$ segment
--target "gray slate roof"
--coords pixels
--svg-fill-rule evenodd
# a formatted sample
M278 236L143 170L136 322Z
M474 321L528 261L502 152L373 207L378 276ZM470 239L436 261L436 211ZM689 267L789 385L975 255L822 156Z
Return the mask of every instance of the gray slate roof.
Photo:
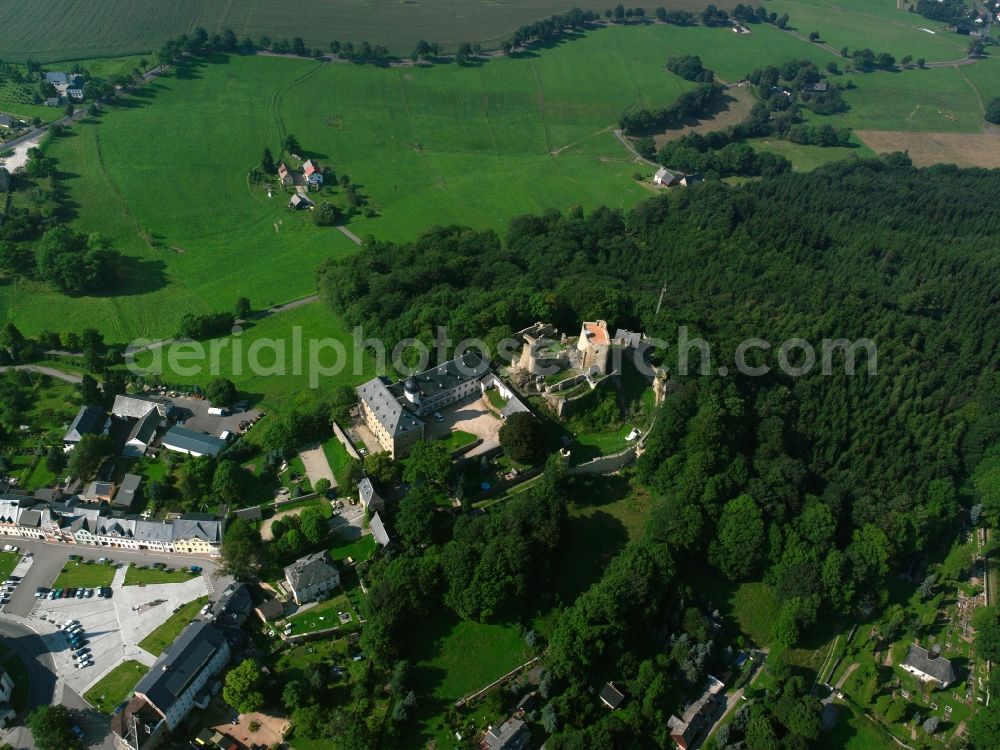
M363 384L356 389L359 397L365 403L385 429L393 436L400 436L412 431L421 429L424 423L415 415L406 410L391 392L385 382L380 378L376 378Z
M369 526L373 536L377 543L384 547L390 543L391 539L379 514L376 511L371 518Z
M173 533L172 538L178 540L199 539L211 542L221 542L223 533L223 522L218 520L209 520L202 518L193 518L186 515L172 521Z
M82 406L77 414L64 437L64 442L78 442L85 434L102 433L106 419L106 414L100 406Z
M128 395L118 394L115 399L112 409L112 414L119 417L140 418L147 415L151 409L156 409L161 417L166 417L172 406L168 401Z
M123 479L118 491L115 496L114 500L114 504L125 508L130 507L141 484L142 480L141 476L133 474L126 474Z
M162 443L165 447L171 447L201 454L215 456L227 445L226 441L216 437L177 426L173 426L164 437Z
M489 750L519 750L525 747L531 736L522 720L511 717L498 726L490 728L484 735L484 740Z
M156 708L166 713L188 687L202 672L213 657L225 642L224 634L211 623L196 620L189 625L167 649L135 687L135 692L145 695Z
M339 572L327 562L326 552L319 552L302 558L285 568L286 579L293 588L297 591L318 583L334 578L339 579Z
M147 447L152 439L161 420L159 412L154 408L149 411L146 415L137 420L128 437L127 442L138 441Z
M904 665L908 665L933 678L942 684L949 684L955 682L957 678L954 668L949 660L939 655L934 655L927 650L913 643L908 652Z
M360 499L364 508L368 508L372 502L379 504L383 499L378 495L370 478L366 476L357 484Z

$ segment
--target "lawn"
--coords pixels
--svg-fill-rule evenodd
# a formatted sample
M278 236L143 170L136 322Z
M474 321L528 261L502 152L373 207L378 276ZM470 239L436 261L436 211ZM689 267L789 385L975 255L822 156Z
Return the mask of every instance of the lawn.
M6 580L16 566L20 558L20 553L14 553L0 552L0 579Z
M105 234L127 259L128 271L116 296L68 298L24 280L0 288L0 319L11 318L26 334L94 325L112 341L172 336L182 313L228 309L244 295L258 309L314 293L314 270L322 259L357 252L357 246L334 228L314 226L307 212L289 213L280 190L273 199L246 179L265 145L278 155L283 135L294 132L307 155L350 179L369 200L377 215L351 219L350 228L356 235L407 241L424 229L456 223L503 232L508 219L521 213L604 205L627 208L650 195L633 177L637 167L610 132L623 109L662 106L693 85L664 70L666 56L695 53L724 80L739 80L755 67L805 57L825 66L831 53L768 25L755 25L751 35L735 35L723 28L650 25L602 28L544 50L469 66L399 68L321 63L307 60L233 56L189 63L50 143L78 230ZM850 75L856 88L844 94L851 111L822 120L871 130L974 133L981 127L981 112L968 69L945 68ZM292 326L302 325L303 340L331 337L346 345L349 332L318 304L254 322L238 337L246 353L236 368L225 355L218 370L247 391L275 401L293 402L310 384L291 362ZM287 378L251 373L246 354L254 343L265 365L276 358L266 338L284 341ZM366 362L352 372L322 379L323 384L356 383L371 373ZM208 382L210 374L181 375L165 364L165 377L179 384ZM0 0L0 25L12 7ZM800 168L819 155L802 152Z
M358 617L353 611L347 596L342 593L305 610L301 613L288 618L288 622L293 625L292 634L294 635L338 627L342 628L344 633L358 629ZM341 624L338 615L341 611L351 614L351 621L345 624Z
M333 560L342 560L350 557L356 562L361 562L372 557L378 547L373 536L369 534L354 540L348 540L338 535L337 540L328 550Z
M182 606L137 645L154 656L159 656L180 634L185 627L197 617L199 611L208 600L208 596L203 596Z
M174 583L181 583L189 580L199 575L187 569L173 570L154 568L139 568L131 565L126 572L124 585L144 585Z
M95 588L109 586L114 578L116 568L108 565L75 561L69 561L62 569L61 573L52 584L52 588Z
M129 660L121 663L90 688L82 697L102 714L110 714L124 701L128 698L137 682L147 673L148 667L136 661Z
M345 447L336 437L332 437L322 445L323 450L339 487L341 495L348 494L354 489L350 487L346 487L345 473L349 464L353 459L349 456Z
M441 440L447 447L450 453L467 446L475 442L477 438L471 433L460 430L452 430L449 435L441 438Z

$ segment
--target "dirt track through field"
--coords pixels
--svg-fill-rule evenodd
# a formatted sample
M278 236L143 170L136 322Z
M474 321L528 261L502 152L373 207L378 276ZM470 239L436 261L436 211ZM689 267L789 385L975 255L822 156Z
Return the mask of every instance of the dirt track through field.
M966 133L926 133L899 131L882 131L856 130L857 136L877 154L906 151L916 166L929 166L940 163L951 163L966 167L1000 168L1000 133L988 132L970 134Z

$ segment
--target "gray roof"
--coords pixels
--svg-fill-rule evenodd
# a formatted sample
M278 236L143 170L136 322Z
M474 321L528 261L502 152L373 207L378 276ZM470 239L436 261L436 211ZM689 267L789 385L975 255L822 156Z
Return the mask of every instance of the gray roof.
M306 197L298 194L293 195L289 202L289 205L294 207L305 206L309 206L313 205L312 201Z
M625 697L624 693L617 688L612 682L607 682L600 692L600 699L613 709L618 707L623 702Z
M173 529L172 524L166 521L158 521L136 520L134 523L134 537L137 541L166 543L173 539Z
M511 717L498 726L489 728L484 736L484 740L489 750L518 750L526 746L531 736L522 720Z
M371 480L366 475L357 485L360 500L366 509L373 502L377 504L382 503L382 499L377 493Z
M167 712L195 679L200 675L217 652L226 643L223 633L211 623L196 620L189 625L167 649L135 687L135 692L145 695L152 704L163 713Z
M4 113L0 113L0 126L7 127L12 127L15 122L15 118L8 114Z
M408 383L411 388L415 385L423 399L431 399L440 392L449 390L471 379L478 379L486 375L489 370L488 364L477 352L469 351L459 357L407 378L388 387L391 394L398 398L402 398Z
M376 511L371 518L369 526L373 536L377 543L384 547L390 543L391 539L379 514Z
M86 496L91 498L104 497L110 497L114 487L113 483L95 480L91 482L87 489Z
M933 653L915 644L911 644L904 665L910 666L935 679L943 685L949 684L956 681L957 677L953 666L949 660Z
M161 419L159 412L154 408L149 411L146 415L138 419L128 437L127 442L136 441L147 447L154 436Z
M119 394L115 398L111 413L118 417L139 418L147 415L151 409L156 409L161 417L166 417L172 406L170 402L165 400Z
M56 85L67 84L68 82L68 77L66 73L62 72L45 72L45 78L46 82Z
M173 426L164 437L162 443L165 447L183 450L205 455L215 456L227 445L226 441L216 437L177 426Z
M251 521L262 520L262 511L259 505L245 508L239 509L234 512L234 516L241 519Z
M393 436L399 436L422 428L424 423L415 415L406 410L391 392L383 380L378 377L356 388L359 398L365 403L385 429Z
M286 579L295 591L334 578L339 579L339 571L328 563L326 553L320 552L302 558L285 568Z
M221 520L197 518L186 515L172 521L173 534L172 538L176 540L198 539L215 543L221 543L222 539L224 526Z
M83 435L94 433L98 434L102 432L106 421L106 415L102 407L96 406L82 406L78 412L64 438L64 442L77 442L82 439Z
M128 508L131 505L140 486L142 481L142 477L134 474L126 474L123 479L118 491L114 499L114 504Z

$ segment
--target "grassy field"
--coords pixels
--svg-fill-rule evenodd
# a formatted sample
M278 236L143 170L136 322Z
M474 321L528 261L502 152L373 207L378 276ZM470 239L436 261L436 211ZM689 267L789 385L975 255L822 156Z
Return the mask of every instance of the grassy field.
M108 565L92 564L70 561L62 569L60 574L52 585L52 588L93 588L109 586L113 580L116 568Z
M287 619L293 626L292 634L297 635L314 631L340 627L345 628L344 632L357 629L358 623L357 615L353 613L350 604L346 595L340 594ZM351 622L341 625L338 614L342 611L352 614Z
M0 579L5 580L12 572L16 566L20 557L20 553L14 553L0 552Z
M136 661L126 661L119 664L85 693L83 697L95 708L103 714L111 714L122 702L128 698L136 684L148 670L146 666Z
M450 434L440 439L446 444L449 451L454 451L471 444L478 438L471 433L460 430L453 430Z
M329 549L331 559L340 560L350 557L356 562L361 562L372 557L377 549L377 544L371 535L366 535L354 540L349 540L338 537L338 541Z
M914 59L923 57L928 61L953 60L964 57L968 39L948 31L947 27L916 14L898 10L896 0L775 0L766 4L768 12L787 13L790 19L789 26L804 35L818 30L822 41L839 50L845 46L854 49L869 48L877 52L888 52L898 59L910 54Z
M625 108L663 106L692 85L666 72L662 62L670 55L697 53L723 80L738 81L755 67L806 56L822 66L833 57L828 51L767 25L755 25L751 35L735 35L725 29L650 25L602 28L548 49L468 67L388 68L257 57L228 57L184 66L48 146L58 165L77 229L106 234L129 261L123 285L114 295L67 298L30 281L0 286L0 321L12 318L25 333L96 326L112 341L171 336L182 313L228 309L243 295L258 309L313 293L313 270L323 258L357 252L356 245L335 229L314 226L307 212L290 213L281 191L272 198L246 178L265 145L277 153L284 134L294 133L307 153L339 174L348 174L378 215L352 219L350 229L358 235L404 241L433 226L457 223L503 231L508 218L522 213L603 205L627 208L650 194L633 176L637 167L610 131ZM995 76L970 67L850 75L856 88L844 94L851 111L818 121L884 131L979 133L982 122L974 75L983 75L980 89L989 89ZM847 152L790 149L790 154L801 169ZM343 327L310 311L300 313L342 341ZM262 320L242 335L248 340L274 330L273 320ZM281 330L296 323L283 312ZM292 393L302 384L289 377Z
M206 595L183 605L166 620L138 644L143 649L155 656L159 656L179 635L188 624L195 619L199 611L209 599Z
M143 585L177 583L185 582L193 578L198 574L186 569L178 570L172 570L152 568L141 569L131 565L126 572L124 585Z
M758 151L768 152L783 156L790 160L794 171L809 171L829 162L843 159L856 158L867 158L873 156L874 152L866 146L862 145L855 148L845 147L825 147L796 144L786 140L770 139L754 139L749 142Z

